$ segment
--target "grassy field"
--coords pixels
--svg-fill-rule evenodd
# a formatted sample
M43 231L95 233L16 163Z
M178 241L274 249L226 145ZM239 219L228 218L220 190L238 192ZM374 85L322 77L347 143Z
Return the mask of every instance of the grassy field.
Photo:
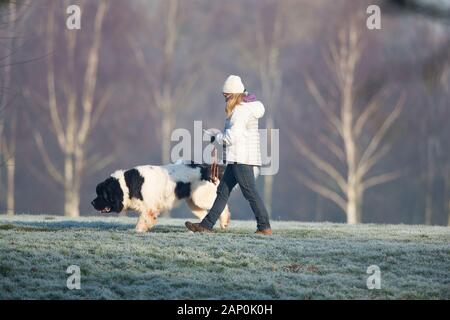
M210 234L192 234L183 227L184 220L162 219L152 231L145 234L136 234L133 229L136 218L82 218L75 220L60 217L40 216L0 216L0 299L450 299L450 228L400 225L367 225L349 226L341 224L319 223L273 222L274 237L254 236L255 223L250 221L232 221L229 231ZM81 270L81 290L68 290L66 268L71 265L79 265ZM368 290L366 269L371 265L378 265L381 271L381 289Z

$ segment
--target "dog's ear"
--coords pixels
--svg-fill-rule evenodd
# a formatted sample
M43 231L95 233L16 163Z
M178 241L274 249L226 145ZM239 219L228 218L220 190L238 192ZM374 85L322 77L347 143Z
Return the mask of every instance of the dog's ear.
M107 180L107 190L108 202L110 202L112 211L114 211L118 213L122 211L123 209L123 197L124 195L119 183L117 179L112 177Z
M124 206L123 205L123 201L118 198L115 200L115 204L113 210L118 213L119 213L123 210Z
M99 195L101 194L104 183L105 182L103 182L99 183L96 187L96 194Z

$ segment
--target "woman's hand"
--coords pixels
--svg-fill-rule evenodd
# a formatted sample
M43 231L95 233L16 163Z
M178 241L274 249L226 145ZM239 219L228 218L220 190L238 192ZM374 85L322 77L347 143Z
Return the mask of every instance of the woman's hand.
M207 130L203 129L204 130L202 131L208 135L210 135L210 143L214 143L215 139L216 141L215 133L212 132Z

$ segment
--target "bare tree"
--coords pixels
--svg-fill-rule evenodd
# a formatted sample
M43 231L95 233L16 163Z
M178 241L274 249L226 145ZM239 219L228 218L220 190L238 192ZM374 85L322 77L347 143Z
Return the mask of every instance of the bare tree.
M349 27L339 31L338 44L330 46L330 55L326 62L335 79L334 83L329 83L330 97L335 97L328 101L321 93L316 83L307 76L306 84L318 107L325 116L332 129L332 134L323 135L318 138L319 142L344 165L335 165L332 160L322 156L308 145L299 137L293 137L294 147L316 168L318 173L325 175L326 179L322 182L298 172L297 177L311 190L332 201L344 211L349 224L361 223L362 217L362 207L364 192L368 189L395 179L401 174L397 171L384 173L377 175L370 175L371 170L390 151L390 145L382 142L386 135L401 113L404 99L400 98L397 104L372 135L366 129L369 120L381 109L383 96L382 92L375 94L358 115L355 104L356 71L361 58L363 48L361 35L356 24L352 22ZM333 111L332 105L338 103L338 112ZM339 142L335 142L334 136L339 137ZM363 143L367 137L369 142Z
M450 163L446 163L448 164L445 167L444 172L445 190L446 188L445 196L445 200L446 204L443 205L447 207L447 225L450 226ZM441 78L443 86L446 88L445 92L447 97L449 97L450 93L450 72L448 69L447 72L445 76ZM445 99L446 102L449 99Z
M9 124L9 137L7 134L4 119L0 125L0 150L6 170L6 211L8 215L12 215L14 212L14 183L15 161L15 143L16 113L13 111L7 113L10 115ZM7 34L6 38L8 43L5 47L9 50L2 59L4 64L3 70L1 108L1 112L6 112L6 106L9 95L6 91L10 90L11 78L11 58L14 45L14 37L16 14L16 3L10 1L8 11ZM3 184L3 182L0 175L0 184Z
M155 108L151 108L150 111L155 118L160 118L161 122L159 135L161 148L161 159L162 163L169 163L170 159L170 143L171 133L174 128L178 112L182 108L186 108L186 102L192 92L200 77L202 70L202 65L207 56L212 52L211 47L200 50L184 61L184 70L175 77L177 59L175 59L175 54L179 47L179 41L182 30L181 21L182 22L180 0L168 0L162 2L161 9L162 13L155 18L159 24L162 20L163 26L163 36L161 42L156 43L156 48L161 57L158 61L151 61L152 56L147 53L145 46L139 44L137 40L131 35L128 39L134 51L137 63L145 73L146 84L150 90L149 92ZM197 43L197 47L200 47L201 39Z
M446 31L446 27L432 20L423 25L425 36L426 45L432 53L432 58L421 66L422 71L421 76L424 89L424 102L427 106L426 111L418 120L420 124L419 131L423 136L419 158L423 168L421 178L424 185L425 208L424 223L428 225L432 224L442 215L447 216L446 189L447 173L446 164L449 160L446 152L447 146L448 135L446 123L449 116L448 99L449 86L448 82L448 78L450 67L448 56L450 52L450 38ZM442 183L444 184L444 195L442 198L437 191Z
M40 98L42 104L47 106L52 132L55 136L59 148L63 155L64 162L62 170L58 169L58 165L47 151L45 142L40 133L35 132L34 137L43 161L50 176L64 188L64 215L74 217L79 216L80 192L82 177L85 167L94 170L99 170L111 162L112 156L99 158L99 154L87 155L88 148L87 139L91 130L97 123L109 100L112 90L105 90L97 101L95 97L98 73L99 51L101 46L103 22L109 5L108 1L103 0L99 2L95 16L92 42L87 51L86 65L83 71L83 77L82 88L78 88L76 81L76 75L83 67L75 65L75 53L79 42L77 38L77 31L65 30L65 43L67 47L67 63L66 72L55 73L55 60L53 56L48 58L47 79L48 102ZM46 46L49 53L55 54L55 46L56 30L61 28L55 28L55 4L52 3L47 22L47 33Z
M241 38L237 39L236 44L244 63L255 71L259 80L261 87L262 99L266 107L265 122L266 129L270 132L274 127L275 119L282 92L282 86L283 70L280 59L283 50L289 45L296 41L295 37L299 38L304 35L296 29L294 33L289 32L288 27L291 23L295 25L294 21L299 18L295 13L295 8L299 6L298 2L293 4L288 1L269 1L266 5L262 5L260 9L255 12L255 27L241 33ZM263 198L270 216L272 209L272 199L274 175L265 175L263 178ZM303 32L306 32L308 24L306 20L303 20ZM268 18L264 13L271 12L272 17ZM268 150L271 150L271 141L268 141Z
M447 215L447 225L450 226L450 165L447 165L446 169L445 182L445 196Z
M17 113L16 109L12 107L13 100L12 77L12 67L13 63L12 58L17 48L18 19L24 19L29 12L30 1L24 1L19 5L14 1L10 1L4 8L7 13L6 26L4 31L7 33L2 36L5 41L2 46L6 49L4 55L1 59L2 77L0 105L0 112L2 113L0 117L0 187L5 188L6 204L6 211L8 215L13 215L15 211L15 179L16 157L16 141ZM3 180L3 170L4 168L5 184ZM3 194L0 189L0 201ZM7 117L7 122L3 116Z
M298 1L269 1L264 2L254 14L255 23L253 28L248 28L240 32L241 37L237 39L236 44L245 66L254 70L261 86L262 101L266 107L265 117L266 121L265 126L268 132L275 128L276 116L282 98L283 76L282 55L283 51L311 34L311 29L314 27L308 15L297 8L307 6L308 10L314 10L319 4L308 2L302 2L300 6ZM263 197L268 213L272 216L272 198L275 175L264 175L263 180ZM267 142L267 149L272 150L270 138ZM248 20L248 12L244 13Z
M165 23L165 34L163 46L163 59L161 77L161 89L153 91L155 103L162 116L161 133L161 148L162 163L169 163L170 143L170 136L174 123L174 108L176 104L174 100L174 91L171 79L174 61L174 56L177 40L179 33L178 15L179 13L179 0L169 0L167 3L167 11Z
M429 95L427 99L428 109L427 113L423 115L421 120L425 137L424 143L421 156L423 162L423 177L425 202L424 219L424 223L427 225L432 225L440 208L445 208L445 205L441 207L438 198L437 200L436 187L440 180L446 181L445 163L443 157L443 145L445 142L441 140L440 132L436 129L436 125L440 122L440 119L446 119L446 107L442 108L444 104L440 103L438 98ZM444 125L437 127L442 129L446 126Z

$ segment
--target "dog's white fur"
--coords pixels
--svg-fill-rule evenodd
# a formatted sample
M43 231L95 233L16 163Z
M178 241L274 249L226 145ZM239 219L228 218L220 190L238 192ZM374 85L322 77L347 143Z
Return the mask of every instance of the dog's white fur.
M136 232L146 232L156 224L157 218L163 211L168 211L177 206L183 201L185 201L195 216L200 219L204 218L208 211L212 206L216 197L217 185L209 181L201 180L201 173L199 167L194 168L178 163L161 166L156 166L148 165L135 167L144 179L141 189L143 200L129 198L129 193L124 176L125 171L121 170L114 172L111 176L118 180L124 194L123 201L124 211L129 209L137 211L140 215L136 227ZM179 181L191 184L191 193L188 198L182 199L177 198L174 191L176 184ZM228 226L230 218L230 212L227 205L221 214L220 219L220 225L223 230Z

